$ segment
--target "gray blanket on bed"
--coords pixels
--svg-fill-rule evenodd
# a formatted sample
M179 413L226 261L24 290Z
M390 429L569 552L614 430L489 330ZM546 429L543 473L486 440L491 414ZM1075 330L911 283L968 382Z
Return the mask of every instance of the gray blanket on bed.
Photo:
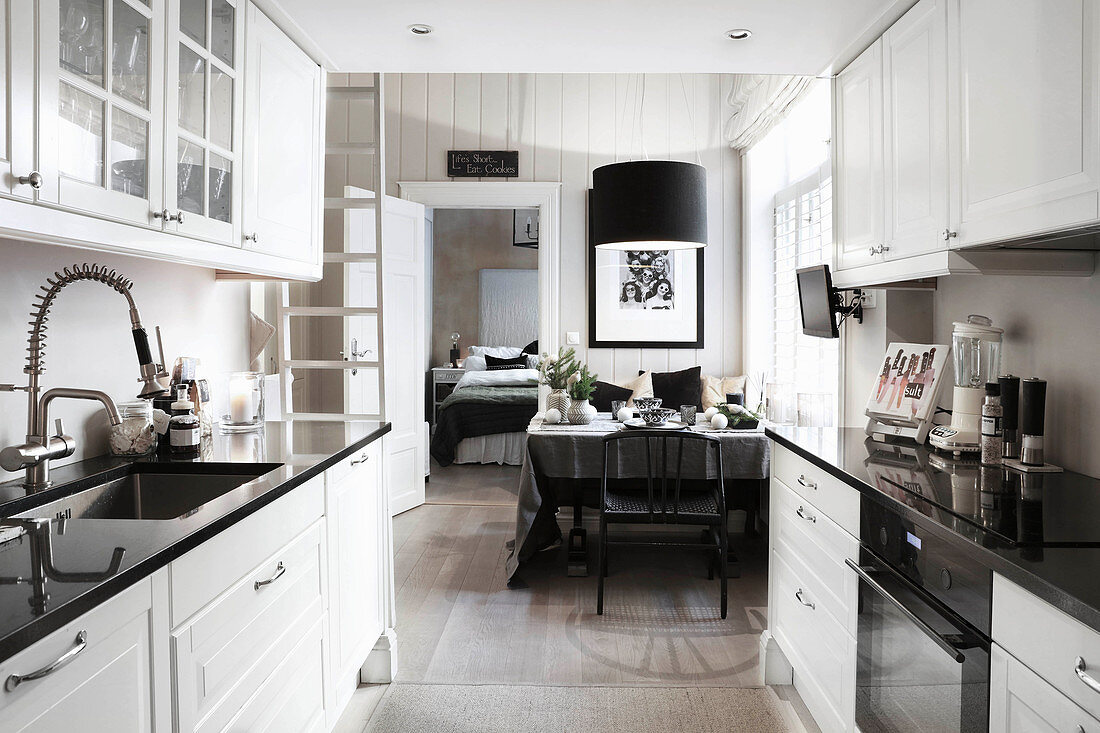
M456 390L446 397L439 408L444 409L454 404L468 403L487 404L524 404L537 405L538 395L538 386L468 386Z
M538 388L534 386L504 386L496 387L470 386L456 390L441 403L433 436L430 446L430 454L444 467L454 461L456 445L466 438L493 434L525 431L537 411L538 403Z

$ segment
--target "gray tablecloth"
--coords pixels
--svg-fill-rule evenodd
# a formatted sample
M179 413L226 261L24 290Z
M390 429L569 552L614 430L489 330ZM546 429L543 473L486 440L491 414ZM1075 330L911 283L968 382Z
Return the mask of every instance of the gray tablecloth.
M559 502L556 496L544 497L545 483L541 488L539 478L598 479L602 477L604 435L622 427L603 413L588 426L542 425L540 416L532 421L528 433L518 492L515 544L505 566L510 579L521 565L535 553L562 539L555 517ZM764 479L769 476L770 444L762 430L711 431L701 426L693 429L717 436L721 441L724 479ZM645 454L640 444L634 451L609 452L608 463L614 467L611 475L624 478L645 476ZM702 478L702 461L692 457L685 447L684 466L698 465L697 475ZM706 472L712 478L717 470L712 459L707 461Z

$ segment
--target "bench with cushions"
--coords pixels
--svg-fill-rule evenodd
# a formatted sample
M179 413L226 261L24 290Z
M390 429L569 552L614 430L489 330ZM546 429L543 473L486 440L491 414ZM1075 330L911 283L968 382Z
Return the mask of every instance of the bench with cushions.
M621 384L600 381L596 382L592 403L599 412L610 412L612 400L626 400L630 405L635 397L656 397L661 398L663 406L677 410L681 405L695 404L701 411L728 400L727 395L745 392L746 376L726 377L716 377L702 374L700 365L686 369L673 372L657 372L642 370L636 378Z

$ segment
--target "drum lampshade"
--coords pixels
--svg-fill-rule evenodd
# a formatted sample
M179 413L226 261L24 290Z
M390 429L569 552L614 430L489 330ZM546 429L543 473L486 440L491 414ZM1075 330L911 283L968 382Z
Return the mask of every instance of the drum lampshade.
M645 160L616 163L594 169L590 211L592 222L592 246L620 250L674 250L706 247L707 241L707 216L706 171L701 165L680 161Z

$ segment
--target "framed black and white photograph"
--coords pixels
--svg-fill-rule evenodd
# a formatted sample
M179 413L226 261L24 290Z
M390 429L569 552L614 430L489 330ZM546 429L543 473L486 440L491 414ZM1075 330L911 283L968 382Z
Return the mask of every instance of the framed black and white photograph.
M589 246L589 348L703 348L703 251L696 249L672 250L616 250Z

